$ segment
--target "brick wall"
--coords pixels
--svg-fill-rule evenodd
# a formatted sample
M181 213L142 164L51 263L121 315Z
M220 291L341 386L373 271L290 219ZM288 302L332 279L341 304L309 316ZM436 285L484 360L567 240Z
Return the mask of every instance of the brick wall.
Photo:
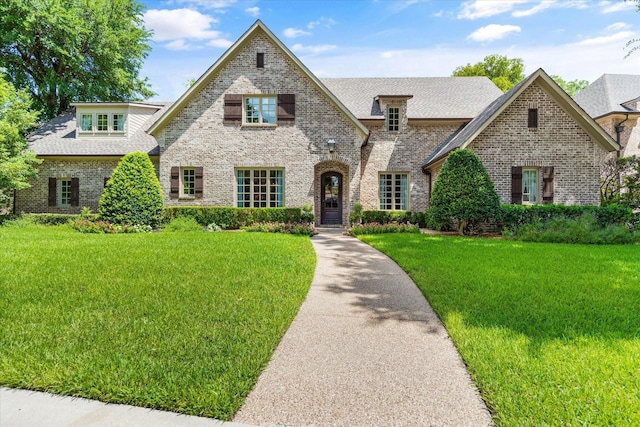
M167 205L211 205L234 206L236 199L236 168L284 168L284 206L299 207L305 204L312 204L317 219L320 215L319 198L313 196L319 187L318 172L330 165L345 176L343 217L347 217L353 197L359 195L360 149L364 136L342 111L338 109L288 57L261 32L257 32L160 132L157 138L160 146L159 176ZM295 94L295 126L260 127L223 124L225 93L236 94ZM172 166L203 166L203 197L198 199L170 197L170 171ZM256 68L256 52L264 52L264 69ZM336 151L330 154L326 143L330 138L336 141Z
M43 162L39 167L39 173L37 178L30 181L31 187L27 189L21 190L16 193L16 212L49 213L67 213L72 214L79 213L83 206L90 207L93 212L97 211L99 199L104 187L104 179L110 177L120 159L119 157L93 157L89 158L83 157L59 157L55 158L45 157ZM49 177L62 178L79 178L79 206L73 207L48 206L48 183ZM157 159L152 159L157 171Z
M554 166L554 202L569 205L599 205L599 171L601 163L607 153L595 142L538 85L532 84L467 147L475 152L486 167L495 185L502 203L511 203L511 166L537 167ZM527 114L529 108L538 108L538 129L528 129Z

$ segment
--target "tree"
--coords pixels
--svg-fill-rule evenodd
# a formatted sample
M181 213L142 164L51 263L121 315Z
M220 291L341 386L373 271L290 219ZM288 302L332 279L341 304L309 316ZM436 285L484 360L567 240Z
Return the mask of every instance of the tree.
M72 101L126 101L143 99L153 95L146 80L138 77L142 62L151 48L147 44L152 34L144 28L142 14L143 6L135 0L2 0L0 4L0 68L4 68L10 81L15 87L28 88L37 109L43 110L45 119L49 119L67 110Z
M633 209L640 209L640 157L634 156L618 158L613 157L606 160L601 167L601 180L600 184L601 200L601 205L621 204L629 207Z
M31 109L31 101L28 93L23 90L18 92L0 73L0 206L6 206L11 196L12 191L29 187L28 179L37 175L36 165L42 162L32 150L28 150L28 145L24 135L35 126L39 113Z
M433 190L428 215L436 228L443 229L453 222L460 234L475 230L480 223L494 220L500 217L501 210L499 197L491 180L484 166L475 153L466 149L462 149L451 152L438 174Z
M161 188L152 163L147 154L142 152L134 152L124 156L114 170L107 184L99 201L98 213L102 219L119 224L140 225L149 225L154 226L158 224L161 218L164 200Z
M625 47L625 48L629 49L629 51L625 56L625 58L629 57L632 53L638 50L640 50L640 38L636 38L628 41ZM637 7L637 11L640 12L640 0L632 0L636 3Z
M469 64L457 67L452 74L454 76L485 76L492 80L503 92L506 92L525 78L524 71L524 64L522 59L518 58L514 58L510 59L505 56L494 54L485 57L484 60L473 65Z
M561 77L557 75L551 75L552 79L570 96L572 97L579 92L586 88L590 83L586 80L580 80L576 79L571 81L566 81Z

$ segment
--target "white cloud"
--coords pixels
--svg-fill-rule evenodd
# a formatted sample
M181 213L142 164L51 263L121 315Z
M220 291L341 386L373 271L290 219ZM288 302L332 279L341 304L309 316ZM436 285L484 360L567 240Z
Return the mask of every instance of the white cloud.
M583 46L606 45L610 45L614 42L620 41L621 42L629 40L635 36L635 33L631 31L623 31L611 35L596 37L591 38L583 40L574 44L576 46Z
M305 53L316 54L326 52L334 49L337 47L334 45L325 44L321 45L311 45L305 46L301 44L294 44L292 47L292 51L301 53Z
M631 25L623 22L616 22L606 27L607 32L608 31L618 31L631 28Z
M537 5L529 9L525 10L513 11L512 16L517 18L522 17L530 16L545 10L552 7L556 4L556 0L544 0Z
M256 6L252 7L250 7L245 9L245 12L251 16L256 17L260 15L260 8Z
M170 50L189 50L193 49L193 46L187 44L185 40L183 39L178 39L173 41L166 44L165 47Z
M484 42L498 40L503 38L514 32L520 32L521 28L519 26L509 25L505 25L491 24L486 26L485 26L478 29L469 35L467 38L475 41Z
M312 33L303 30L290 27L288 28L287 28L283 31L283 35L288 38L295 38L301 36L309 35Z
M602 8L601 13L606 14L620 12L629 10L630 11L636 9L636 3L629 1L619 1L615 2L607 1L601 1L598 5Z
M222 38L217 38L207 42L208 47L209 46L210 46L218 48L226 48L230 47L233 43L232 41Z
M191 5L207 9L222 9L227 8L231 6L237 2L237 0L174 0L168 4L174 3Z
M318 19L319 20L309 22L306 27L310 30L314 29L315 27L322 26L328 28L330 28L337 24L335 20L331 18L322 17Z
M458 19L472 19L470 20L489 17L511 11L516 5L526 3L526 0L475 0L464 2L461 7L462 9L458 15Z
M215 18L190 9L164 9L160 10L156 9L151 9L144 13L145 26L149 29L153 30L153 40L159 42L181 40L179 39L210 40L220 38L221 32L209 29L211 25L218 22Z

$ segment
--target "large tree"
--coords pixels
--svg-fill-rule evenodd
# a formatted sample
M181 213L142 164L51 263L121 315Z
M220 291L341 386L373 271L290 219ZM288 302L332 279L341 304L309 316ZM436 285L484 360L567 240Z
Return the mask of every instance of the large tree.
M135 0L1 0L0 5L0 68L4 68L9 79L16 88L28 88L34 102L34 107L43 110L44 118L51 118L68 109L72 101L122 101L143 99L152 95L147 80L139 77L140 68L150 49L148 43L151 33L144 28L142 15L143 6Z
M6 206L13 190L29 187L27 180L37 174L35 166L42 161L37 159L34 152L27 149L26 134L36 123L38 116L38 112L31 109L31 100L26 90L18 91L6 80L0 72L0 207Z
M579 92L587 87L590 83L586 80L581 80L577 79L570 81L565 80L561 77L557 75L551 75L552 78L567 94L572 97Z
M473 65L469 63L466 65L457 67L452 74L454 76L485 76L492 80L504 93L524 79L524 64L522 59L518 58L510 58L500 55L494 54L485 57L484 60Z

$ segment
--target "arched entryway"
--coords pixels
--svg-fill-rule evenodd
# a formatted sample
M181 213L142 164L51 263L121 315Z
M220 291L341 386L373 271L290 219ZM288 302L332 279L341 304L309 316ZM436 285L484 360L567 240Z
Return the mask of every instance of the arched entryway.
M322 174L320 181L320 193L321 213L320 224L325 225L338 225L342 224L343 197L342 198L343 186L343 175L335 171L330 171Z

